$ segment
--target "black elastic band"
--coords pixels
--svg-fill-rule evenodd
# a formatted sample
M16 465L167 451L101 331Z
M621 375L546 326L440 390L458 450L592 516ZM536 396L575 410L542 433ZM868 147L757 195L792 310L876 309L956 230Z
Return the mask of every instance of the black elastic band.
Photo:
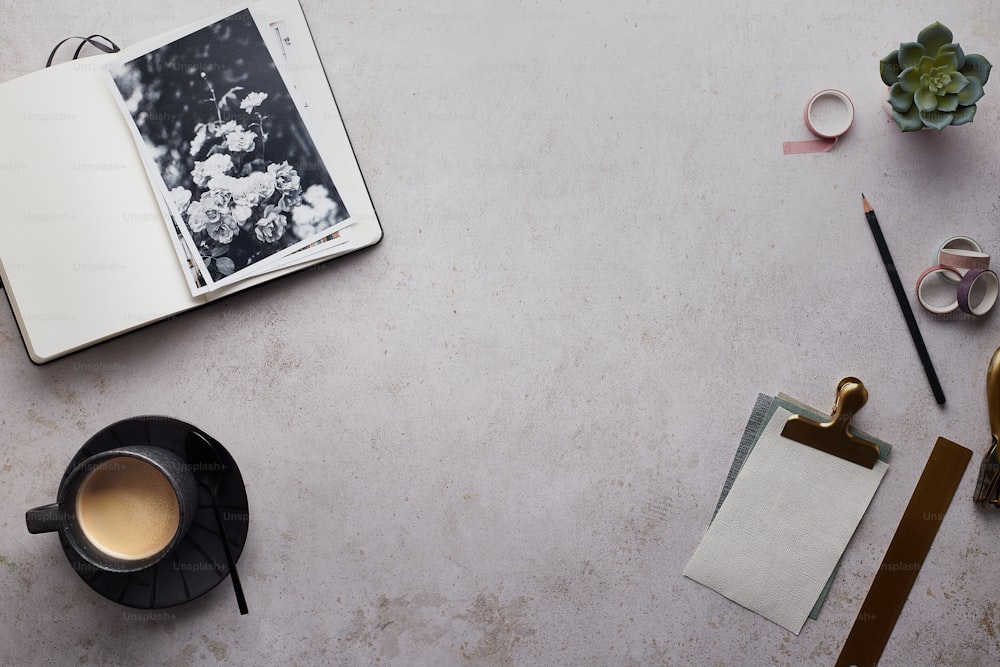
M59 42L52 50L46 62L45 67L50 67L57 52L66 42L73 40L81 40L71 59L75 60L78 59L85 45L90 44L95 48L105 53L116 53L121 50L113 41L99 34L95 34L87 37L74 36L68 37ZM97 38L104 40L107 44L95 40Z

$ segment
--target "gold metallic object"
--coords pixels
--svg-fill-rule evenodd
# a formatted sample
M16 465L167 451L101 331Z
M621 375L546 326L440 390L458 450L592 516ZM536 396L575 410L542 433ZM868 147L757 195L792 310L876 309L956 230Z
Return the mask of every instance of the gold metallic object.
M817 422L801 415L794 415L788 419L782 431L782 436L868 468L873 468L879 456L878 447L873 443L864 440L849 432L850 420L866 404L868 397L867 390L858 378L848 377L841 380L837 388L837 394L831 417L828 422Z
M1000 349L999 347L990 360L987 375L987 399L990 424L992 435L992 442L982 461L976 488L974 501L987 508L1000 508L1000 452L998 452L998 439L1000 439Z

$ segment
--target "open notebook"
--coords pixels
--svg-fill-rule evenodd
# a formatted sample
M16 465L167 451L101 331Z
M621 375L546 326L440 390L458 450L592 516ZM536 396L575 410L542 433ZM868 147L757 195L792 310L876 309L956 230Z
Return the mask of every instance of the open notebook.
M0 85L0 195L7 205L0 219L0 273L27 351L33 362L42 363L284 275L377 243L383 233L300 5L296 0L259 0L147 40L122 51L53 66ZM254 71L249 62L274 63Z

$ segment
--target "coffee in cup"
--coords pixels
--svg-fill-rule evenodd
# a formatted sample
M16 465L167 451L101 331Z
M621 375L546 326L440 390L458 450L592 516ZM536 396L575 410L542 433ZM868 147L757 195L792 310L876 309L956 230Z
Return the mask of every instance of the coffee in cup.
M86 560L100 568L116 572L130 572L150 567L172 549L186 533L197 509L197 484L190 468L172 451L152 446L119 447L90 457L68 472L60 486L57 503L29 510L26 515L29 533L60 531L74 549Z
M77 493L75 513L81 530L89 542L102 551L116 558L127 560L143 559L161 551L169 544L177 530L180 516L177 496L166 476L150 463L138 458L119 456L103 462L87 473Z

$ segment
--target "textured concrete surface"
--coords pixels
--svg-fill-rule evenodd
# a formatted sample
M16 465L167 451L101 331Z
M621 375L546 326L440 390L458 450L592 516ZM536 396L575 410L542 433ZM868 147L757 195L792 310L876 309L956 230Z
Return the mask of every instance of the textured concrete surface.
M998 254L1000 107L991 81L973 126L903 136L884 114L877 60L935 19L949 24L965 48L1000 63L1000 6L987 2L874 2L772 3L764 10L731 0L702 5L636 2L318 2L303 2L385 230L382 245L42 367L29 364L9 309L0 307L0 499L0 665L268 664L320 665L831 665L842 646L936 437L943 435L975 450L973 461L886 650L882 664L993 666L1000 657L1000 518L981 514L971 502L976 466L990 439L984 389L985 365L1000 342L996 314L977 320L917 316L949 400L935 405L861 211L860 191L874 203L908 290L946 237L963 232ZM165 413L197 424L224 442L243 467L251 506L251 539L240 565L252 614L240 618L228 584L161 617L138 616L90 592L67 564L53 536L29 536L22 512L51 499L65 463L88 436L121 417ZM756 392L785 392L824 408L844 375L860 375L871 392L857 425L895 444L889 473L851 544L822 615L797 637L681 576L707 524ZM81 3L0 1L1 81L41 68L52 45L67 35L100 32L127 44L229 5L221 0ZM829 155L782 156L781 141L809 138L800 111L813 91L842 88L857 105L856 126Z

